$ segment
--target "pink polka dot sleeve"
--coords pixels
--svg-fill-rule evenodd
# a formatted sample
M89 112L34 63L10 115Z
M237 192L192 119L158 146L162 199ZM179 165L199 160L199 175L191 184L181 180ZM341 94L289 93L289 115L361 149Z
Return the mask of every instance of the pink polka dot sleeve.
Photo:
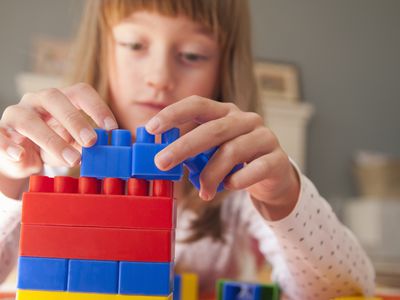
M4 280L15 265L17 258L18 252L19 234L20 226L19 226L21 214L21 202L19 201L10 199L1 194L0 195L0 283Z
M298 202L294 210L284 219L272 222L266 221L259 215L254 206L244 209L242 216L247 225L250 234L254 236L259 242L261 251L273 266L273 279L279 283L283 291L285 299L313 299L318 300L329 299L343 295L363 294L368 296L373 295L375 274L371 263L366 254L354 236L337 218L329 204L321 197L313 184L305 176L301 175L301 191Z

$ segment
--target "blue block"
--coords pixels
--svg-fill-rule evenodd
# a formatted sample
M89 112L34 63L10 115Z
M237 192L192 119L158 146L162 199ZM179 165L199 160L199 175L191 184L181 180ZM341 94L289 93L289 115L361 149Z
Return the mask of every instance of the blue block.
M119 285L118 294L150 295L157 296L166 296L170 295L173 289L173 263L157 263L135 262L120 262L119 279Z
M260 285L256 284L245 283L233 282L225 282L223 286L222 295L222 300L262 300L261 295L262 289Z
M60 291L65 291L67 285L68 259L49 258L29 257L19 257L18 276L18 280L17 287L20 289L37 290Z
M217 151L218 147L214 147L209 150L199 154L196 156L188 159L183 162L185 166L189 169L189 179L192 184L200 191L200 180L199 178L202 171L213 155ZM234 173L243 167L243 164L238 164L233 168L225 178ZM221 191L225 188L222 181L217 188L217 192Z
M136 178L152 180L156 179L171 180L175 181L180 180L183 174L183 170L182 163L167 171L163 171L157 168L154 162L155 155L179 137L179 128L173 128L161 135L161 143L155 143L155 136L148 133L144 127L138 127L136 133L136 142L132 146L132 170L131 175Z
M95 177L101 179L108 177L118 178L126 180L132 176L130 176L132 160L132 151L131 153L132 137L130 131L126 130L113 130L111 133L111 144L108 143L109 137L109 133L102 129L95 129L98 137L95 145L91 147L84 147L82 151L81 176L90 177Z
M181 300L181 275L177 274L175 274L174 279L173 296L173 300Z
M67 290L71 292L90 292L97 293L116 294L118 290L118 280L119 262L115 261L82 260L72 259L69 262L69 269Z

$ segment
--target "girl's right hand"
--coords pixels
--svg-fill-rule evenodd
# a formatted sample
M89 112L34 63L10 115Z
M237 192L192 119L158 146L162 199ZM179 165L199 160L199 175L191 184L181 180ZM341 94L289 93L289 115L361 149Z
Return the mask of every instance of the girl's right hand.
M79 163L81 155L81 146L90 146L94 144L97 137L92 125L82 112L86 113L99 127L109 130L117 128L117 123L111 111L107 105L90 85L83 83L79 83L72 86L60 89L52 88L33 93L25 94L18 104L10 106L6 108L0 121L0 174L12 178L25 178L40 171L44 163L54 166L74 166Z

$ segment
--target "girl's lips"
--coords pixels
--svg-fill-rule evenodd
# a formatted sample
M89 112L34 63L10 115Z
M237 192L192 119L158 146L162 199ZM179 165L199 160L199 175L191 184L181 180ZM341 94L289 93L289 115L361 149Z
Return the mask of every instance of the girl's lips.
M166 107L166 105L159 104L155 103L147 102L135 102L134 104L138 106L146 108L160 111Z

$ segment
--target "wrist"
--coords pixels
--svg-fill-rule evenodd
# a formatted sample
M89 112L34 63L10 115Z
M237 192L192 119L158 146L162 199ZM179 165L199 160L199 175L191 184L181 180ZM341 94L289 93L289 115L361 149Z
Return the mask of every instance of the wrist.
M259 212L266 220L271 221L277 221L282 219L288 216L292 212L296 205L298 201L300 190L300 180L299 176L297 172L293 166L291 166L292 170L289 177L289 182L287 188L273 198L265 199L259 199L254 195L250 195L253 203L256 208Z

